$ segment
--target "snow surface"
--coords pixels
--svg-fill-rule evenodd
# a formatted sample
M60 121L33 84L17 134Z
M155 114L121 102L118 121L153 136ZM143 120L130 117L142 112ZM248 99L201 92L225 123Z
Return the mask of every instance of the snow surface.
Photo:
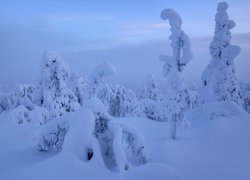
M81 131L82 127L92 123L82 121L74 121L81 113L70 113L65 115L65 118L71 118L71 127L75 127L68 131L69 141L65 138L64 149L60 152L51 151L46 153L37 151L37 140L41 127L33 124L28 124L17 125L5 120L5 113L1 113L0 122L0 179L6 180L25 179L29 180L36 179L122 179L147 179L152 180L159 179L166 180L170 179L203 180L217 180L228 179L226 180L250 179L250 158L249 154L250 150L250 116L233 102L224 102L222 103L213 103L207 104L188 113L187 118L192 124L188 129L178 134L177 140L173 141L169 137L168 129L169 127L167 122L158 122L143 118L120 118L114 119L119 123L124 126L128 124L139 130L145 138L145 144L148 149L151 161L145 165L131 168L127 171L117 172L113 172L103 166L102 162L98 161L98 158L86 161L80 149L84 149L85 145L89 146L89 138L85 138L86 132ZM89 114L87 119L94 119L93 114L89 110L85 110L84 115ZM92 147L95 146L96 141L92 141ZM79 131L82 135L76 136ZM68 114L75 114L73 117Z

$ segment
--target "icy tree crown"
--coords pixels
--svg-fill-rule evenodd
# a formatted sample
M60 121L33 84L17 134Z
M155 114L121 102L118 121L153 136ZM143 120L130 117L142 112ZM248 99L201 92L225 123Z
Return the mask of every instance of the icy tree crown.
M215 58L223 58L222 55L223 54L229 54L230 52L230 57L235 58L240 51L240 48L237 46L231 46L231 42L230 41L231 37L230 28L231 30L234 26L235 28L235 23L233 20L229 20L228 14L227 13L228 5L226 2L222 2L218 4L217 9L217 13L215 16L216 25L215 30L215 35L213 40L211 44L210 45L210 54ZM228 61L225 63L230 64L232 63ZM230 48L227 50L225 49Z
M165 20L168 19L169 21L169 25L170 23L171 28L175 29L179 29L180 31L182 24L182 20L178 13L176 12L172 9L168 9L170 8L163 10L161 13L161 19Z
M166 66L167 67L171 67L176 66L177 71L181 72L189 61L192 59L192 53L190 49L191 44L190 41L189 37L183 32L181 28L182 24L182 20L178 13L176 12L172 9L166 9L161 12L161 18L164 20L169 20L169 23L171 27L170 30L172 33L170 37L169 38L171 41L171 46L173 50L173 55L169 57L170 56L164 56L166 57L161 56L160 59L161 61L165 62ZM167 72L163 72L165 75L169 73ZM164 68L167 69L169 68Z
M67 64L63 63L61 57L54 52L52 51L45 51L42 60L42 73L43 77L42 78L47 82L45 82L49 88L51 88L55 85L57 89L65 86L65 82L69 77L70 76L69 67L68 68ZM55 83L56 82L58 83Z

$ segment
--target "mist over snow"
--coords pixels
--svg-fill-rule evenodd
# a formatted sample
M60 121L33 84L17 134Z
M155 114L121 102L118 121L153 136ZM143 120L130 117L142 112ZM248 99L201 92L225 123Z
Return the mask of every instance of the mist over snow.
M166 32L166 39L146 41L142 43L121 45L117 47L93 50L64 50L61 44L73 43L74 40L63 37L58 37L58 43L56 39L46 47L48 42L40 43L44 41L44 38L38 35L39 42L37 46L31 42L26 45L28 39L25 39L21 42L17 44L13 42L11 45L15 44L14 49L8 50L8 45L4 44L0 50L2 57L0 64L0 68L1 82L11 82L34 83L37 79L39 75L41 58L44 49L52 49L58 52L70 66L72 70L82 75L89 74L95 66L106 61L109 61L113 63L117 69L116 75L107 79L110 83L115 83L119 82L132 88L138 85L143 85L149 73L154 74L159 80L162 76L161 69L162 64L158 59L159 54L166 54L170 53L169 42L167 38L168 32ZM192 82L196 84L201 83L201 74L209 62L210 58L208 47L212 39L212 37L191 38L191 46L194 56L187 69L183 73L188 82ZM235 62L237 75L239 79L245 82L250 81L250 76L249 72L250 62L247 57L250 57L250 33L244 34L234 34L232 41L235 44L239 45L242 49L240 53L236 58ZM1 33L0 35L1 39L8 38ZM25 46L21 44L26 44Z
M250 57L250 0L243 0L223 2L190 0L167 1L163 0L148 1L142 0L110 1L72 0L51 0L29 1L10 0L0 2L0 180L80 180L84 179L99 180L250 180Z

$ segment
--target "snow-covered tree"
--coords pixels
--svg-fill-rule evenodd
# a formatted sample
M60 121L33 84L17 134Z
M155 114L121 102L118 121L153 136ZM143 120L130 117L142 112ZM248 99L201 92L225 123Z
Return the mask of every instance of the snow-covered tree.
M140 103L140 107L143 115L148 118L153 120L160 121L166 121L167 117L167 112L162 105L163 102L162 101L158 102L151 99L141 99L139 103Z
M146 148L144 143L144 139L142 135L135 129L125 124L120 124L113 121L106 108L99 99L95 98L86 101L84 106L90 109L94 112L95 116L95 121L94 136L98 139L100 146L103 159L107 167L112 170L117 169L120 171L127 170L129 169L131 165L136 166L144 164L149 161L149 156Z
M69 87L77 98L79 104L82 105L84 99L88 98L88 92L87 81L85 77L81 77L80 75L73 73L72 72L70 79L69 83L68 81Z
M15 85L12 84L8 85L1 85L0 90L0 112L5 111L13 110L13 109L22 104L24 98L22 98L23 94L21 89L19 85Z
M109 108L109 113L114 116L120 117L133 116L141 116L142 114L137 96L136 96L135 92L120 85L116 85L113 89L112 87L112 91Z
M163 93L158 83L155 79L153 75L149 74L147 77L147 80L144 89L143 89L140 101L139 100L141 110L143 115L150 119L159 121L163 121L167 119L166 118L164 114L164 110L163 110L161 102L163 99Z
M114 65L109 62L105 62L105 63L100 64L93 69L95 70L92 71L88 86L89 86L89 97L95 97L99 98L102 102L108 109L109 112L109 110L113 92L111 87L107 82L106 84L104 80L107 76L111 76L115 74L116 72Z
M35 97L35 92L36 90L35 85L20 85L19 95L21 100L21 104L23 105L30 110L32 110L33 109L35 104L34 105Z
M214 36L213 40L210 45L210 54L212 58L209 64L205 70L202 75L202 97L204 102L219 101L233 101L242 107L244 107L244 99L241 85L237 79L235 74L234 59L240 52L240 47L231 44L230 39L231 41L231 34L230 30L235 26L235 22L229 19L227 12L228 6L227 2L218 3L217 9L217 13L215 16L215 29Z
M71 90L67 87L67 83L70 78L70 74L69 67L62 60L57 54L51 51L46 51L43 56L42 62L42 66L41 73L42 71L41 79L39 83L39 95L38 104L48 109L53 117L61 116L65 112L75 111L79 106L78 99Z
M164 20L168 19L169 20L171 35L169 38L171 41L171 46L173 50L172 56L161 55L160 58L161 61L164 62L163 71L163 75L166 79L166 90L167 92L163 100L163 105L167 108L169 116L170 124L170 135L172 139L176 139L177 127L181 124L185 123L184 117L184 113L194 105L197 97L194 92L189 89L185 83L184 79L181 76L181 72L183 71L187 64L192 58L192 53L190 49L190 40L188 36L184 32L181 28L182 24L182 20L180 16L174 10L170 9L164 9L161 14L161 18Z
M67 153L69 152L82 160L88 161L93 159L103 163L111 170L119 171L128 170L132 166L138 166L147 163L149 160L149 156L146 149L143 136L135 129L125 124L121 124L113 121L111 116L109 115L105 106L98 98L93 98L83 101L83 107L76 112L68 113L51 121L45 125L43 131L39 134L38 150L43 151L47 151L55 149L58 150L62 150L62 153Z
M160 87L158 83L155 79L155 77L151 74L150 73L147 77L147 80L143 91L142 98L150 99L154 101L158 101L162 100L162 95Z

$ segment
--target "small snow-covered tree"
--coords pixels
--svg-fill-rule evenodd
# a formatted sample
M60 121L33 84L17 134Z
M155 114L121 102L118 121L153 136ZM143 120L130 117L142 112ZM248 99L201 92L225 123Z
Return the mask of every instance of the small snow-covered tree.
M73 73L72 72L69 83L69 87L77 98L79 104L82 105L84 99L88 98L88 92L87 85L87 81L85 77L81 77L80 75Z
M113 89L112 87L112 91L109 109L109 113L114 116L120 117L133 116L141 116L142 114L137 96L136 96L135 92L120 85L116 85Z
M42 68L41 73L42 71L41 79L39 83L39 95L38 104L48 109L53 117L61 116L65 112L75 111L79 106L78 99L74 94L67 86L67 82L70 78L70 74L69 67L62 60L57 54L51 51L46 51L43 56L42 63Z
M240 47L231 44L230 39L231 41L231 34L230 30L235 26L235 22L229 19L227 12L228 6L229 5L225 2L218 3L217 9L217 13L215 16L215 22L216 20L214 36L213 40L210 45L210 54L212 58L209 64L205 70L202 75L202 97L204 102L217 101L234 101L239 105L243 107L244 105L243 95L242 88L240 84L235 75L234 58L238 55L240 51Z
M19 95L21 100L21 104L23 105L30 110L32 110L33 109L35 104L34 105L35 97L34 98L36 89L34 85L20 85Z
M144 88L142 98L150 99L154 101L158 101L162 100L162 96L160 95L162 95L161 90L159 85L155 79L155 77L151 74L150 73L147 77L147 81Z
M110 85L104 82L105 77L114 75L116 72L114 65L109 62L105 62L95 67L91 74L91 76L89 82L89 97L95 97L99 98L102 102L108 109L108 111L109 111L112 95L113 94L112 89Z
M20 86L16 85L2 85L0 91L0 112L5 111L9 111L14 109L20 105L21 105L23 101L22 96L22 92Z
M159 85L155 79L153 75L149 74L147 78L147 81L143 90L140 101L140 107L143 114L145 116L150 119L159 121L163 121L167 118L164 116L164 112L162 108L161 102L163 98L163 95L162 90Z
M139 103L140 103L140 107L143 115L148 118L153 120L160 121L166 121L167 117L167 113L163 106L162 105L163 102L162 101L158 102L150 99L141 99Z
M181 72L183 71L187 64L192 58L192 53L190 49L190 40L188 36L184 32L181 28L182 24L182 20L180 16L174 10L170 9L164 9L161 14L161 18L164 20L168 19L171 27L170 30L172 34L169 38L171 41L171 46L173 50L172 56L161 55L160 58L161 61L164 62L163 71L163 75L166 79L166 86L167 92L163 100L163 105L167 108L169 116L170 124L170 135L172 139L176 139L177 127L179 125L185 123L184 117L184 113L195 104L196 98L197 98L193 91L190 90L185 83L184 79L181 76Z

